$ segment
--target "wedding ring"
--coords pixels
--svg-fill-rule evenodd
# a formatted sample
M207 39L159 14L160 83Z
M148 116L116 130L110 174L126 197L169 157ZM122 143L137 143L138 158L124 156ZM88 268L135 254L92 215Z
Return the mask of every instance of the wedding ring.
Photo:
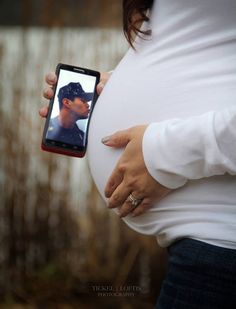
M134 197L132 194L132 192L128 197L128 201L132 203L130 204L135 207L136 207L141 203L143 199L138 198L140 199Z

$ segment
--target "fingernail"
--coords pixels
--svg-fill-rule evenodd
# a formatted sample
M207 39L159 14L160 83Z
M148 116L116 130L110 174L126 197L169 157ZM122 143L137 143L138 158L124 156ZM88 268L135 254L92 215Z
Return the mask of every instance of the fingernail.
M110 136L105 136L107 137L103 137L101 140L102 143L105 144L109 142L110 138Z

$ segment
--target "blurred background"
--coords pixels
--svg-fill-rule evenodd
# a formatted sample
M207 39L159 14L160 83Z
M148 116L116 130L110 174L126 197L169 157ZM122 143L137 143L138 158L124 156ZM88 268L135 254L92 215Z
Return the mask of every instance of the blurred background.
M42 152L40 146L44 121L38 115L38 109L48 103L42 96L45 72L53 71L58 62L67 63L102 71L111 70L116 66L128 48L122 32L122 0L61 0L0 0L0 133L0 195L0 308L20 309L49 308L153 308L166 270L166 252L157 245L155 238L137 234L128 228L113 212L108 210L101 199L91 178L86 159L78 159Z

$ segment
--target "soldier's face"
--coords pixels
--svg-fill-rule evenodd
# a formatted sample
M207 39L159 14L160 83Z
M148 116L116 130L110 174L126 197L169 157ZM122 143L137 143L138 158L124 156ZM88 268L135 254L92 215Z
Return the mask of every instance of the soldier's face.
M77 115L78 117L83 119L87 118L89 113L90 109L88 102L86 100L79 98L74 98L74 100L72 101L70 101L70 105L69 106L71 111Z

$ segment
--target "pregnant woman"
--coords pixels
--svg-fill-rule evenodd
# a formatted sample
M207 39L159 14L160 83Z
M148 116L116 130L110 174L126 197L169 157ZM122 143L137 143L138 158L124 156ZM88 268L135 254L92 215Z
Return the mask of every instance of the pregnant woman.
M106 199L109 208L113 208L131 228L141 233L156 236L159 244L164 247L168 247L169 259L169 268L157 304L157 308L236 308L236 130L236 0L167 0L145 1L123 0L124 31L131 47L112 74L105 73L98 88L100 95L91 119L88 143L88 160L94 180L100 192ZM53 85L56 81L55 75L51 73L45 78L48 84ZM52 98L53 92L50 88L45 91L44 97ZM47 108L42 108L40 112L41 116L47 116ZM106 84L102 92L101 85Z

